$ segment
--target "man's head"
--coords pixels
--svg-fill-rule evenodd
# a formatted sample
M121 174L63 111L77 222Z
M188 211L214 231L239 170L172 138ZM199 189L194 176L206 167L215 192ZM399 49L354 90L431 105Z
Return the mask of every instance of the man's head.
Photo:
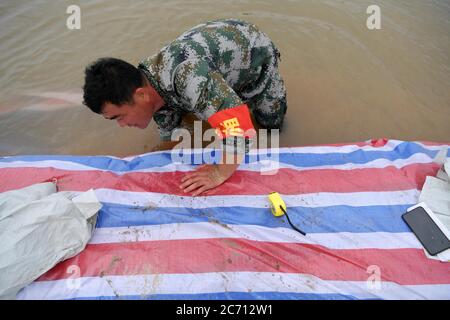
M154 112L158 110L163 104L162 98L158 94L150 85L142 72L132 65L122 60L113 58L100 58L86 68L85 72L84 97L84 104L90 108L93 112L103 115L106 119L115 119L121 127L126 126L132 126L145 129L150 122Z

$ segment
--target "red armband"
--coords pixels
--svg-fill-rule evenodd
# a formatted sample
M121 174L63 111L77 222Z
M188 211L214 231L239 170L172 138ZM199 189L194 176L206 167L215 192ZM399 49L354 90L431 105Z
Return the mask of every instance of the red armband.
M256 132L253 125L248 107L246 104L244 104L239 106L217 112L208 118L208 121L212 128L215 128L218 136L223 139L230 136L249 137L253 137Z

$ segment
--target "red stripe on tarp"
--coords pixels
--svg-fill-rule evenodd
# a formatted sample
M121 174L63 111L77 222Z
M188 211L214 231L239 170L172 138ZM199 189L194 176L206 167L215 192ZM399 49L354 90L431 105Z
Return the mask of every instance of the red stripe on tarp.
M422 249L351 249L333 250L320 246L307 244L264 242L241 239L220 238L214 239L151 241L129 243L91 244L77 256L59 264L38 279L38 281L56 280L73 277L73 273L67 273L69 267L75 265L79 267L81 277L113 275L162 274L180 274L214 272L277 272L310 274L325 280L365 281L372 275L367 272L369 266L377 266L381 274L381 280L394 282L405 285L432 284L450 284L450 268L449 264L427 259Z
M427 176L435 176L440 166L431 162L427 164L413 164L398 168L391 166L384 168L370 168L346 170L332 169L320 169L299 171L294 169L285 168L279 169L276 175L263 175L258 172L250 171L237 171L227 182L212 190L208 191L207 195L259 195L277 191L284 194L299 194L321 192L339 192L394 191L416 189L421 189ZM56 177L58 184L58 191L85 191L91 188L107 188L126 191L141 192L169 193L176 195L187 195L178 188L182 178L186 173L177 171L171 172L152 172L144 173L136 172L119 175L111 172L94 170L90 171L78 171L49 168L4 168L0 170L1 185L0 192L21 188L32 184L50 181Z

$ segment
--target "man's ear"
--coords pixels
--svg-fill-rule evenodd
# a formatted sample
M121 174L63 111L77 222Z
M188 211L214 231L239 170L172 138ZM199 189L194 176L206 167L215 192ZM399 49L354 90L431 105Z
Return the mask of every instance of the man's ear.
M134 94L134 98L136 99L143 100L146 98L146 92L144 88L143 87L139 87L135 90Z

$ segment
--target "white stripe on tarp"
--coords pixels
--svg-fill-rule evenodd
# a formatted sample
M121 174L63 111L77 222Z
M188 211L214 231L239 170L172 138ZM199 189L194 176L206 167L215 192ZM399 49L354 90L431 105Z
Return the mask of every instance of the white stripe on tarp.
M265 208L269 208L269 203L267 195L232 195L210 196L180 196L169 194L146 192L133 192L103 188L94 190L99 201L108 203L144 207L177 207L199 209L203 208L224 207L242 207ZM334 193L328 192L288 195L280 194L288 207L323 207L343 205L359 207L370 206L399 205L408 205L417 203L420 193L417 189L396 191L370 192Z
M311 167L309 166L302 167L271 160L269 159L246 164L244 163L239 166L238 170L252 171L266 173L271 173L276 174L276 170L281 169L291 169L299 171L321 170L326 169L347 170L373 168L383 168L391 166L398 168L413 164L423 164L430 163L434 160L427 155L422 153L417 153L406 159L402 159L390 160L382 158L362 163L354 163L350 162L339 165L319 165ZM119 170L102 169L77 163L77 162L58 160L44 160L40 161L24 161L0 162L0 168L21 168L25 167L38 168L48 168L50 167L63 170L82 171L96 171L111 172L120 175L131 173L162 172L169 172L180 171L185 172L194 170L195 166L189 164L185 164L174 162L164 166L156 166L149 168L133 170L117 171Z
M145 296L155 294L193 294L231 292L270 292L349 295L361 299L450 299L450 285L446 284L428 285L401 285L388 281L379 282L379 287L372 282L358 281L325 281L312 275L288 273L254 272L221 272L217 273L177 274L160 274L90 277L49 281L35 281L18 293L17 299L67 299L93 297Z
M359 146L355 144L351 144L340 146L316 146L294 147L268 148L263 148L253 149L248 152L252 155L258 154L265 153L273 153L276 149L280 153L308 153L315 154L338 153L349 153L360 150L365 151L392 151L399 145L406 142L405 141L395 140L389 140L384 146L380 147L375 147L371 145ZM136 158L152 154L164 153L168 153L171 151L165 150L161 151L157 151L140 155L129 156L123 159L131 161ZM205 149L185 149L186 154L202 154ZM420 144L423 148L431 150L436 150L436 146L427 146Z
M288 227L271 228L255 225L243 225L225 224L210 218L210 222L186 223L175 223L171 224L119 227L97 228L89 242L90 244L135 242L146 241L185 240L223 238L240 238L253 241L258 241L284 243L298 243L318 245L333 249L400 249L411 248L418 249L423 247L413 234L408 232L398 233L381 232L361 233L340 232L336 233L308 233L306 237Z

